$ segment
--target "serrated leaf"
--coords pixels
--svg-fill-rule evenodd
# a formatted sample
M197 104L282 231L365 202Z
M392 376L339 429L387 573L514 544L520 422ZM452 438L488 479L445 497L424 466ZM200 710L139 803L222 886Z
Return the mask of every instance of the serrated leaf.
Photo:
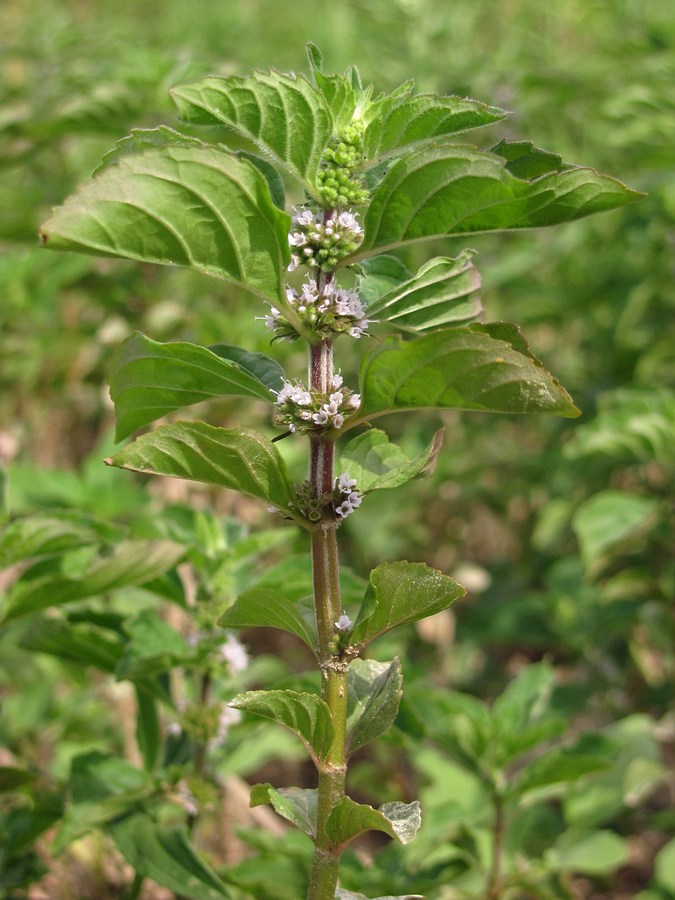
M168 146L195 147L204 147L203 143L196 138L182 134L167 126L162 125L151 129L133 128L129 135L115 142L114 148L105 154L101 162L93 172L94 177L109 166L118 162L121 157L133 154L138 154L153 149L163 148Z
M316 175L326 146L332 136L333 120L325 98L304 77L272 71L268 72L254 72L250 77L230 76L210 76L198 82L172 88L171 95L179 110L182 119L196 125L223 125L250 140L303 183L311 196L315 191Z
M326 832L331 841L339 848L343 848L361 833L370 830L382 831L402 844L411 842L421 824L421 811L419 802L415 801L409 804L397 802L385 804L377 810L365 804L360 804L345 796L335 804L326 824Z
M138 429L166 415L190 405L215 397L240 396L272 402L273 397L267 385L240 365L204 347L188 343L179 342L163 344L137 332L124 341L114 356L110 378L110 395L115 407L117 424L116 439L120 441Z
M411 460L401 448L390 442L386 433L378 429L371 429L354 438L345 446L340 455L340 470L348 473L351 478L356 480L358 490L364 494L375 490L395 488L432 469L443 441L443 430L438 431L425 451Z
M445 609L465 594L465 589L450 578L424 564L400 561L381 565L370 573L370 581L359 613L349 637L349 643L360 649L376 637L399 625L408 624Z
M607 769L612 765L611 757L605 757L584 752L574 747L554 747L535 759L528 762L527 767L518 774L506 793L507 797L521 797L527 792L543 787L577 780L585 775Z
M174 566L184 554L184 547L170 541L155 541L138 540L120 542L109 556L93 556L87 560L82 570L74 570L71 574L55 571L32 578L23 577L8 594L3 619L8 620L49 607L59 606L65 603L99 595L131 584L143 585L158 577Z
M282 386L285 375L284 370L277 361L263 353L247 351L237 346L220 343L207 348L212 352L224 360L230 361L236 364L243 370L266 386L270 391L277 392Z
M229 705L236 709L244 710L269 719L287 727L301 738L307 747L314 761L318 764L322 763L330 749L334 734L334 726L332 716L328 706L320 697L314 694L283 690L251 691L236 696Z
M220 148L175 146L124 157L82 187L56 210L40 231L45 246L52 249L128 258L146 262L190 267L237 284L265 298L285 303L284 278L290 255L287 240L290 218L273 205L265 177L250 163Z
M488 326L480 325L448 329L406 340L392 336L370 350L362 360L360 370L360 389L362 400L357 417L349 423L350 427L383 414L408 409L441 408L513 413L544 412L569 417L578 416L578 411L561 385L531 354L516 327L498 323Z
M266 179L272 201L277 208L283 211L286 205L285 190L283 179L277 169L266 160L252 153L242 150L237 150L236 155L248 161L259 170Z
M394 103L388 96L381 101L366 131L364 142L365 155L368 160L375 160L435 141L448 135L461 133L502 120L510 114L504 111L467 98L463 99L456 96L441 96L433 94L419 94L414 96L394 97Z
M116 668L117 680L126 679L144 681L151 676L169 671L177 665L191 658L192 652L184 638L152 609L145 609L124 624L124 630L129 637Z
M218 620L218 626L228 628L274 627L296 635L315 653L318 641L315 622L304 616L296 603L275 590L262 588L253 588L239 595L233 604Z
M575 872L592 875L607 875L625 863L627 852L626 841L614 832L606 830L580 832L575 829L568 829L545 854L546 865L553 871L568 872Z
M311 838L315 838L316 830L317 804L317 791L313 789L305 789L294 787L276 789L268 783L252 785L251 789L250 806L253 807L269 803L279 815L291 822Z
M171 425L162 426L153 432L142 436L106 462L111 465L140 472L181 478L218 485L261 499L285 510L291 501L293 488L285 463L275 446L263 434L247 428L224 429L197 422L182 422Z
M145 812L137 812L108 825L108 829L120 853L139 875L149 878L179 895L190 897L194 900L216 900L223 897L229 897L229 893L216 874L195 851L184 828L168 828L159 824Z
M376 298L372 298L372 291L365 291L370 297L367 310L368 315L406 331L421 333L449 326L466 325L480 318L482 309L479 293L481 282L480 276L472 261L474 250L465 250L456 259L444 258L434 258L422 266L416 275L394 286L387 292ZM368 281L369 261L365 261L362 267L367 275L359 283L360 292Z
M357 268L359 272L358 283L358 292L367 307L371 307L381 298L398 288L402 283L408 281L412 278L412 274L400 259L394 256L381 254L363 261Z
M402 694L402 675L400 662L397 658L387 664L369 659L354 659L350 665L348 672L348 694L350 706L347 725L347 749L351 754L386 732L396 718Z
M521 179L530 180L554 172L559 172L563 167L562 158L557 154L535 147L533 143L528 141L513 141L503 140L490 149L491 153L506 160L506 167L510 173Z
M390 167L374 189L363 219L364 239L358 251L342 260L342 265L350 265L377 252L383 252L417 241L452 236L553 225L574 220L593 213L620 207L643 196L617 181L588 168L566 167L561 171L528 181L517 178L509 172L506 161L492 154L470 147L447 144L427 147L407 153Z

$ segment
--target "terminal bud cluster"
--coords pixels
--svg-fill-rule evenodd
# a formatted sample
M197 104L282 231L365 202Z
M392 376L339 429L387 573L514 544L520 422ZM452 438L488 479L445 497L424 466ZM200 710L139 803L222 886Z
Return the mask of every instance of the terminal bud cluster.
M322 168L318 171L318 184L321 197L327 207L344 207L365 204L369 199L369 193L355 176L353 171L363 160L363 139L365 127L361 121L354 121L336 136L324 151Z

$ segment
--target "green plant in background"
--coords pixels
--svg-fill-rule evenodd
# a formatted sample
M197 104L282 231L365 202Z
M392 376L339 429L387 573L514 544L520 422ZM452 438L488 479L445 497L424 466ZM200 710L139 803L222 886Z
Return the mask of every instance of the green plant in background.
M321 692L257 691L238 696L230 703L285 725L303 740L318 771L318 789L252 788L252 803L268 803L309 835L316 846L307 896L333 898L341 853L356 835L374 827L406 843L419 826L419 804L387 804L377 810L351 800L344 791L348 756L387 730L397 713L401 684L399 661L379 665L361 661L361 652L379 634L448 607L463 591L454 581L420 564L390 563L374 569L360 610L348 609L341 595L336 529L370 491L396 487L428 468L438 448L435 443L411 461L376 428L359 433L341 449L337 476L334 457L337 440L346 431L392 411L426 408L576 414L568 395L532 355L514 325L479 325L478 278L468 253L454 260L436 258L412 275L389 253L414 242L451 235L553 224L626 203L637 196L616 182L525 143L501 142L487 152L456 143L453 135L502 119L502 112L468 100L413 94L411 83L380 97L363 88L354 68L343 76L324 76L314 47L309 56L314 82L278 73L207 80L173 90L174 99L187 123L235 130L266 156L206 143L166 128L136 133L121 143L94 180L57 211L41 232L48 247L193 267L242 286L270 304L266 323L276 338L303 339L308 343L308 383L287 380L271 360L223 344L211 349L185 344L161 345L137 334L119 352L111 381L120 438L176 410L209 397L233 395L263 400L275 397L274 424L310 439L309 479L295 485L275 444L249 428L224 429L197 422L166 425L140 438L109 460L112 465L221 485L263 500L310 533L313 577L313 616L274 587L241 593L219 621L226 626L276 625L300 637L315 654L321 674ZM376 319L405 332L366 350L360 365L359 394L348 389L333 362L333 343L341 334L361 339ZM290 220L283 210L283 183L269 159L300 181L308 199ZM286 272L304 265L311 271L302 285L290 286ZM21 594L9 606L10 615L22 606Z
M334 897L339 859L347 843L373 827L407 843L419 823L418 804L388 803L377 811L345 795L347 757L386 731L396 716L401 686L400 664L361 660L361 651L380 634L448 607L463 591L454 581L421 564L389 563L375 568L360 607L350 605L351 592L340 592L336 530L369 493L398 486L433 465L439 439L412 460L379 429L369 428L340 446L338 468L333 459L341 434L387 413L423 408L576 415L571 399L533 356L515 325L480 323L479 280L470 252L431 260L412 274L393 253L414 243L450 236L554 224L627 203L638 195L591 170L563 164L559 157L522 142L500 142L486 152L455 142L456 134L503 119L502 111L458 98L414 94L411 83L380 97L363 88L355 69L337 77L322 74L318 51L310 47L313 82L274 72L246 78L211 78L172 92L185 122L209 127L210 144L165 128L136 132L120 143L96 178L62 207L42 230L48 247L193 267L243 287L270 305L266 323L275 338L302 339L308 346L308 382L289 380L273 360L222 343L209 349L185 343L159 344L139 334L127 340L116 357L111 384L121 438L167 414L204 399L236 395L274 403L274 424L310 440L309 480L294 484L276 444L251 428L223 429L197 422L161 426L112 457L112 465L205 481L263 500L311 534L314 608L287 594L284 579L241 592L219 621L226 627L273 625L300 637L314 653L322 676L321 695L304 691L258 691L241 695L232 704L286 725L303 740L318 771L318 789L254 787L252 803L268 803L311 837L316 847L308 897ZM365 341L388 326L401 333L368 346L361 360L358 393L349 390L333 362L333 342L342 335ZM307 198L291 219L284 211L284 185L275 165L301 183ZM9 618L37 609L19 588L9 599ZM250 145L232 152L220 143L232 129ZM155 820L135 808L120 823L145 816L134 840ZM144 799L135 795L114 808L117 816ZM199 870L203 892L214 889L213 877ZM492 891L499 884L498 853L494 853ZM304 284L286 271L309 267Z

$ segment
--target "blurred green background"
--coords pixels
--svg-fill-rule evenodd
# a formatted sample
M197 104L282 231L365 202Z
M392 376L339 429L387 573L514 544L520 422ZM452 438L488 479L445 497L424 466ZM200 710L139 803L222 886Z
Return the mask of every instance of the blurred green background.
M559 701L573 728L639 722L652 767L632 803L628 786L602 823L631 842L634 853L588 887L580 881L575 896L675 897L673 881L653 882L654 860L673 826L667 770L674 758L672 501L675 412L673 309L675 305L675 11L671 0L501 0L346 0L299 5L257 0L238 3L201 0L123 4L101 0L4 0L0 8L0 454L6 474L7 515L15 516L69 503L105 515L125 513L120 484L127 475L97 468L113 424L105 376L115 346L136 328L159 340L223 341L267 352L270 346L251 300L196 273L43 252L35 236L48 211L88 177L104 153L132 128L176 123L168 87L212 73L245 74L255 67L305 71L305 43L321 46L326 71L341 71L356 62L365 80L386 91L413 77L419 90L468 96L515 111L507 123L470 137L486 147L503 137L528 139L571 162L592 166L648 194L638 205L548 231L474 239L487 317L520 323L534 351L572 394L583 415L576 421L445 414L446 443L434 476L370 499L345 530L345 560L362 575L383 559L420 559L465 581L471 592L454 614L410 633L391 649L406 656L406 677L470 691L489 701L523 665L545 658L555 666L563 686ZM385 426L407 449L420 451L438 425L438 418L421 416L411 425L392 417ZM383 751L378 770L396 799L396 753ZM223 509L257 525L265 513L226 499ZM241 421L234 405L226 403L215 412L219 422ZM11 694L14 673L0 664L0 689ZM456 241L425 249L455 255L466 243ZM289 368L303 365L294 348L281 348ZM366 786L373 761L363 761L361 783Z

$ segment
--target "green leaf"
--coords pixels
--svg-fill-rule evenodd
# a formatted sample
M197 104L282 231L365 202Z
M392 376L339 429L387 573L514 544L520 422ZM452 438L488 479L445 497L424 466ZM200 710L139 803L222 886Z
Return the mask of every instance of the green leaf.
M420 333L450 326L466 325L477 320L483 311L479 295L481 280L472 260L475 251L465 250L455 259L441 257L432 259L421 267L415 276L391 286L389 291L376 298L371 290L367 290L369 315L405 331ZM367 275L359 283L360 291L369 280L371 261L367 260L361 266ZM374 270L381 285L383 280L379 272L381 265Z
M527 766L516 778L507 791L506 797L521 797L529 791L548 786L577 780L585 775L607 769L612 765L611 757L588 753L574 747L554 747L535 759L528 762Z
M367 128L364 140L364 150L368 160L376 160L394 154L398 155L404 147L409 151L451 134L456 134L499 121L507 117L509 113L467 98L463 99L455 96L441 96L433 94L419 94L412 96L385 98L376 105L373 119Z
M672 449L675 444L675 391L655 385L646 390L622 389L603 394L598 401L598 414L595 419L575 429L574 437L564 446L565 455L573 460L593 455L604 455L624 461L654 461L669 466L672 462Z
M412 277L411 273L398 257L382 254L368 259L359 264L358 292L369 309L383 297L396 289L404 282L409 281Z
M12 766L2 765L0 768L0 793L4 793L14 791L31 783L36 780L36 775L24 769Z
M390 442L386 433L378 429L371 429L354 438L345 446L340 455L340 470L348 473L350 477L356 480L358 490L363 494L380 489L395 488L420 475L433 469L443 440L443 430L437 431L431 443L423 453L413 459L409 458L401 448Z
M315 838L316 830L317 804L317 791L313 789L305 789L294 787L276 789L268 783L252 785L250 804L253 807L270 803L278 814L295 825L311 838Z
M233 362L244 371L267 387L270 391L277 392L282 386L285 375L283 368L277 361L262 353L247 351L237 346L220 343L207 348L222 359Z
M117 666L116 673L118 679L144 680L153 675L171 670L175 666L191 658L193 653L184 638L152 609L144 609L124 624L124 629L129 638Z
M498 323L490 326L474 325L464 328L452 328L407 340L392 336L370 350L362 360L360 370L360 388L362 400L357 417L350 423L350 427L383 414L407 409L444 408L511 413L546 412L568 417L576 416L578 411L560 384L530 353L517 328Z
M71 801L67 808L54 841L53 853L60 853L66 846L92 829L100 826L133 808L141 801L151 796L157 788L147 774L123 759L100 751L91 751L75 757L72 762L70 783Z
M137 704L136 723L136 741L143 760L145 770L151 772L157 765L162 747L162 735L157 704L149 692L140 685L136 685L136 700Z
M246 428L224 429L197 422L181 422L171 425L162 426L151 433L142 436L106 462L111 465L140 472L181 478L218 485L264 500L286 512L293 495L293 486L285 463L275 446L262 433Z
M249 153L243 150L235 152L238 157L245 159L258 169L265 178L267 182L271 198L275 206L284 212L286 203L284 182L277 169L266 160L261 158L253 153Z
M349 699L350 705L347 726L347 752L352 753L384 734L395 720L402 694L402 675L400 662L397 658L387 664L369 659L354 659L350 665L348 672Z
M390 167L372 194L370 203L364 214L364 240L358 251L342 260L341 265L350 265L376 252L384 252L413 242L443 237L553 225L624 205L643 196L615 180L587 168L571 167L530 181L522 180L511 174L504 159L468 146L434 145L407 153Z
M341 888L337 888L335 895L335 900L370 900L367 896L361 893L357 893ZM405 895L388 895L375 898L373 900L424 900L423 895L417 895L407 894Z
M124 157L82 187L55 211L39 233L49 249L84 252L96 255L123 257L152 263L185 266L231 281L264 298L285 303L284 278L290 255L287 240L290 218L273 205L265 177L250 163L218 148L175 146Z
M672 839L658 851L654 863L654 877L657 884L665 890L675 894L675 839Z
M552 871L573 872L599 876L609 874L624 864L627 857L627 848L626 841L615 833L609 831L581 832L569 828L545 854L546 864Z
M253 588L239 595L233 604L218 620L218 626L227 628L274 627L296 635L315 653L318 643L315 620L305 617L296 602L292 601L273 589Z
M562 158L558 155L535 147L531 141L513 141L503 140L490 149L490 152L506 160L506 168L513 175L524 180L531 180L547 174L560 171L563 167Z
M594 568L611 552L619 550L622 546L644 534L655 522L659 504L655 498L619 491L610 490L597 493L579 507L572 520L572 526L580 543L583 560L587 567Z
M133 154L138 154L149 150L171 146L190 147L203 147L204 145L200 140L180 133L167 126L162 125L151 129L132 129L129 135L115 142L114 148L105 154L99 165L92 174L97 175L109 166L118 162L121 157Z
M226 77L210 76L198 82L172 88L171 95L179 110L182 119L194 125L223 125L251 141L304 184L310 195L314 195L316 176L324 151L332 135L333 120L324 96L303 77L272 71L267 73L255 71L250 77L230 76Z
M182 828L168 828L160 825L146 813L137 812L108 825L108 829L120 853L139 875L153 880L177 894L199 900L216 900L230 895L214 871L204 862L191 845L186 830Z
M113 674L123 649L123 643L120 637L108 634L95 627L84 625L76 625L51 617L33 623L29 631L22 636L20 646L30 651L45 653L67 661L75 662L81 666L91 665L101 670Z
M152 340L137 331L120 346L114 358L110 378L110 395L115 407L117 424L116 439L121 440L140 428L179 409L214 397L239 396L272 402L273 398L268 386L235 361L226 359L207 348L180 342L164 344Z
M94 522L90 523L83 517L61 514L57 515L36 515L14 521L5 528L0 536L0 568L5 568L35 557L46 556L98 543L102 536Z
M119 543L108 556L102 555L87 559L83 570L75 570L71 573L54 571L31 578L25 577L14 586L7 598L4 615L6 621L35 611L102 594L130 585L143 585L157 578L171 568L181 559L185 552L182 546L170 541L129 540Z
M349 637L350 644L360 649L376 637L399 625L408 624L445 609L465 594L465 589L450 578L424 564L400 561L381 565L370 573L370 581L359 613Z
M333 843L340 849L344 847L360 834L369 830L382 831L402 844L407 844L413 839L421 823L421 811L419 802L415 801L409 804L397 802L384 804L377 810L365 804L360 804L345 796L335 804L326 824L326 832Z
M247 711L272 720L290 729L302 739L315 762L321 765L330 749L334 734L334 727L331 713L326 703L315 694L284 690L251 691L236 696L229 704L233 708Z

